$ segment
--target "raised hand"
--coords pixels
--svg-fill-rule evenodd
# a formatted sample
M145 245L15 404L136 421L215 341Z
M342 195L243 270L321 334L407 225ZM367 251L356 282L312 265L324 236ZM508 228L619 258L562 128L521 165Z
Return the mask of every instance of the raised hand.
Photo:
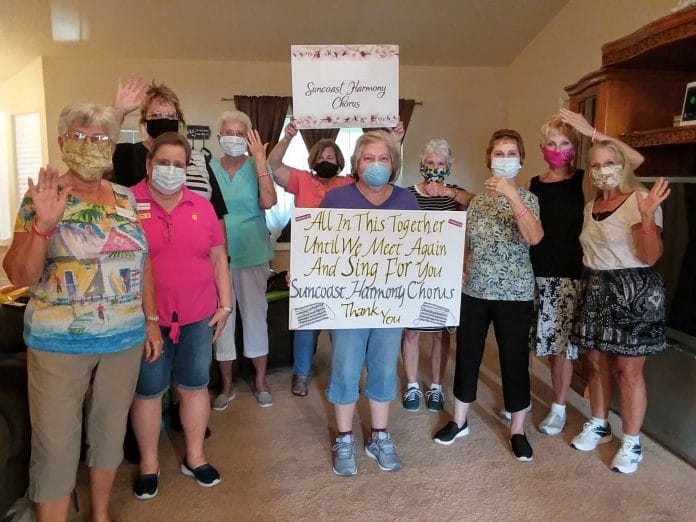
M129 113L139 107L144 97L147 86L147 82L141 77L134 75L129 75L125 80L119 78L113 105L115 109L124 115Z
M570 125L583 135L587 136L591 136L595 130L593 126L587 121L583 115L576 113L565 108L561 108L559 112L562 121Z
M291 120L288 124L285 129L285 136L284 136L287 140L291 140L297 135L298 131L295 124L293 119L291 119Z
M63 216L68 196L70 193L70 188L64 188L59 194L58 187L58 180L59 174L56 168L49 165L40 169L38 175L38 180L35 184L32 178L28 178L28 191L33 203L36 215L35 222L38 229L43 232L54 229Z
M660 204L667 199L671 192L668 182L661 176L654 184L646 197L638 197L637 201L638 207L642 217L648 219L653 219L655 211Z
M518 189L514 180L496 176L492 176L487 179L484 182L486 189L498 195L502 195L510 200L518 195Z
M248 149L253 158L257 160L261 159L265 164L266 156L266 150L268 146L268 142L264 144L257 130L253 129L248 132L246 140L248 145Z
M390 129L390 133L394 140L399 143L403 140L405 133L403 122L400 119L396 126Z

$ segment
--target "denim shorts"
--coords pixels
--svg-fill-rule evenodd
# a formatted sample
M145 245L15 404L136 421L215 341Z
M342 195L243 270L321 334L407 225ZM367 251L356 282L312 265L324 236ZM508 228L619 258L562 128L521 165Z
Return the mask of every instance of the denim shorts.
M212 316L200 321L185 325L180 327L180 338L178 344L174 344L169 337L170 327L160 327L164 343L162 354L157 360L151 363L142 358L135 396L141 399L151 399L159 397L165 393L172 382L176 387L187 390L196 390L206 388L209 381L210 367L212 360L212 346L213 328L207 325Z
M365 365L367 372L365 394L368 398L377 402L388 402L394 399L396 394L396 381L398 357L400 350L402 328L390 328L386 329L346 329L329 331L332 344L332 367L327 397L330 402L339 405L352 404L359 399L359 384L362 369Z

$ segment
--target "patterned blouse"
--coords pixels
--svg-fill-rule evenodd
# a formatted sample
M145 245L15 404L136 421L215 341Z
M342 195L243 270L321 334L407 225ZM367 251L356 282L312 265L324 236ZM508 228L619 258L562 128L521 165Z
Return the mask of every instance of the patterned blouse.
M462 292L472 297L490 300L526 301L534 298L535 281L529 254L529 246L520 233L509 203L505 197L486 194L474 196L470 203L467 216L466 239L468 254L464 286ZM539 208L537 196L522 188L518 188L521 198L534 216L539 218Z

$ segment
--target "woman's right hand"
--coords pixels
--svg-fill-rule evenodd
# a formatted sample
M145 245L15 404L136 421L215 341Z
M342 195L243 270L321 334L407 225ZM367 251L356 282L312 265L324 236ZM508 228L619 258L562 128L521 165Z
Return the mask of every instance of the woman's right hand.
M570 125L580 133L588 137L592 135L595 130L593 126L588 122L584 116L562 107L559 112L562 121Z
M64 188L59 194L58 187L58 182L59 174L56 168L49 165L39 169L38 180L35 184L32 178L28 178L28 191L33 203L36 215L35 220L35 224L40 232L46 232L54 229L63 217L68 197L70 193L70 188Z
M285 134L284 138L288 140L289 141L296 136L298 130L295 125L294 120L291 119L285 129Z

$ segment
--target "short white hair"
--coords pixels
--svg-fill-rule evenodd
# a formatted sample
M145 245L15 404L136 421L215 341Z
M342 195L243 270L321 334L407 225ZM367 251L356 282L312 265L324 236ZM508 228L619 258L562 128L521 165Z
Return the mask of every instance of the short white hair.
M66 105L61 111L58 122L58 135L62 137L73 124L77 124L83 126L97 126L102 128L115 144L118 140L121 127L114 108L109 106L88 102L80 102Z
M443 159L448 167L451 167L453 161L453 157L449 143L445 140L441 139L432 139L423 148L420 158L420 164L423 165L428 155L434 154Z
M226 111L222 113L218 119L218 132L221 131L224 124L230 122L236 122L241 123L246 126L248 132L253 129L252 124L250 119L248 115L240 111L234 110L236 111Z

